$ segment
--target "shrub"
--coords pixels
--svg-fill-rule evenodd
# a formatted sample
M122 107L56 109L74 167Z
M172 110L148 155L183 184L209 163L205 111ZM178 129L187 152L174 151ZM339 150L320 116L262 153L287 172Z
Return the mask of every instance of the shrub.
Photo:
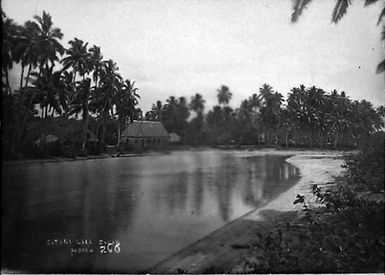
M276 229L263 239L263 253L254 259L245 262L245 272L257 273L300 272L384 272L384 251L385 247L384 224L384 133L374 133L364 143L360 144L362 150L357 155L345 159L346 175L335 180L337 184L335 190L325 192L316 186L313 187L313 193L317 200L323 203L324 207L316 209L309 208L304 196L298 195L294 203L302 203L304 214L302 220L298 221L302 226L296 226L292 224L282 225L277 225Z

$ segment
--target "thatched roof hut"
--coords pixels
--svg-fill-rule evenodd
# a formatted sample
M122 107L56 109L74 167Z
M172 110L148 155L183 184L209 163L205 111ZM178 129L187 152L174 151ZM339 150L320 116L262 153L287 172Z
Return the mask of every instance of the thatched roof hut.
M161 138L168 138L169 134L161 122L155 121L135 121L132 123L130 123L126 125L126 129L125 130L122 134L122 139L127 138L154 138L152 137Z

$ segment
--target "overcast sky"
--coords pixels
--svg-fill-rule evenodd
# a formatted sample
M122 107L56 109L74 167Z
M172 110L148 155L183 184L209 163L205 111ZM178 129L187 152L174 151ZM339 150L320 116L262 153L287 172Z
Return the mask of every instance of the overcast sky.
M353 99L366 99L377 105L385 105L384 74L375 74L377 64L384 58L385 50L380 40L381 27L376 24L383 2L364 8L363 1L354 1L346 16L336 25L330 22L335 1L313 1L297 23L291 23L292 1L288 0L227 0L164 1L94 0L2 0L2 7L6 14L17 22L22 23L45 10L52 15L54 25L64 32L63 45L68 48L68 41L75 37L101 47L105 59L112 59L118 64L122 77L136 81L141 97L139 106L146 112L157 99L165 101L170 95L191 97L194 93L201 93L207 103L206 110L217 103L216 90L223 84L228 86L233 94L231 106L238 107L241 101L257 91L263 83L267 83L286 96L292 87L302 84L309 86L316 85L327 91L334 89L343 90Z

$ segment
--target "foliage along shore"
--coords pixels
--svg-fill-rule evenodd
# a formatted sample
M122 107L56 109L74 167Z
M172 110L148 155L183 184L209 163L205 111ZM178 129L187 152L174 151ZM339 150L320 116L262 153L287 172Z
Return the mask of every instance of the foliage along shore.
M232 268L232 272L243 273L379 273L385 272L384 263L385 250L384 205L385 200L384 187L384 174L385 132L373 134L361 147L358 154L346 156L344 167L347 171L343 176L336 178L333 188L320 187L316 185L312 185L312 192L319 206L312 206L303 194L298 194L293 204L302 204L302 213L296 217L283 213L275 224L275 228L271 228L264 236L256 231L255 238L259 240L248 246L249 257L240 259L239 263Z
M2 143L3 159L62 157L97 155L105 153L108 145L120 146L120 136L127 124L135 119L161 121L169 133L177 133L181 138L181 143L188 146L219 146L223 145L276 146L310 148L356 148L358 144L372 133L380 130L384 125L383 118L385 111L383 106L375 107L366 100L351 100L344 91L334 91L327 92L317 86L307 87L300 85L291 89L286 99L268 84L263 84L258 91L254 92L235 109L229 106L232 96L230 88L222 84L217 91L218 104L205 113L205 101L201 93L197 93L189 100L184 97L170 96L164 104L159 100L154 103L150 111L144 112L137 106L140 98L138 89L133 81L123 78L116 63L110 59L104 59L100 47L76 38L68 42L69 47L65 48L61 43L63 35L60 29L54 26L51 16L44 11L41 17L37 15L20 26L2 12L3 33L2 72L2 113L3 117L2 132ZM19 83L11 88L10 75L14 67L20 67ZM59 140L53 147L46 139L47 135Z

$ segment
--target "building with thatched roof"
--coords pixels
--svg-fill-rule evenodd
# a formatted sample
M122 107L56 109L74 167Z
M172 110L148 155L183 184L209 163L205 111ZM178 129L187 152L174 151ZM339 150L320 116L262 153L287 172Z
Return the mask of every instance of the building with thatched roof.
M169 143L169 134L161 122L155 121L134 121L131 123L127 123L126 127L121 136L121 144L123 149L164 149Z

